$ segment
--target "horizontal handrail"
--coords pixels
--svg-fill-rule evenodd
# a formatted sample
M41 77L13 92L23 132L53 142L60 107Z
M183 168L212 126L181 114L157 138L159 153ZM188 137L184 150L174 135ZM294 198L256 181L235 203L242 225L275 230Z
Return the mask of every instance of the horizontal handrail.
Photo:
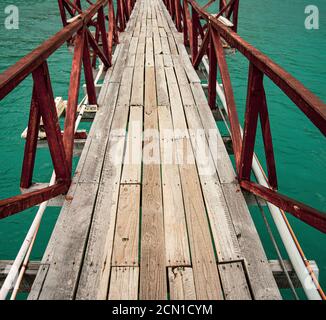
M268 76L307 116L325 136L325 104L307 89L296 79L266 56L237 35L239 0L219 0L219 13L212 15L204 11L216 0L211 0L201 8L194 0L176 0L175 7L180 7L184 10L181 15L183 21L178 23L172 12L171 0L163 0L174 21L179 32L183 31L184 39L184 44L190 46L192 65L197 69L202 60L209 77L208 90L208 101L211 108L216 109L216 98L218 94L222 101L222 108L227 111L230 124L226 124L231 134L239 183L243 189L266 200L269 209L287 252L309 299L326 299L325 295L294 233L286 216L285 211L321 231L326 233L326 215L302 203L277 192L278 186L271 131L264 82L264 76ZM244 132L240 126L230 77L223 47L225 44L239 50L249 61L248 89ZM254 152L258 118L260 118L268 173L267 177ZM223 86L223 91L217 81L217 67L219 68ZM256 176L258 184L251 181L251 171ZM189 3L192 10L192 15L190 14ZM199 47L199 36L202 41Z
M39 130L41 118L47 139L56 177L56 181L52 186L6 199L0 201L0 219L22 211L56 197L67 192L71 183L73 148L75 136L74 130L76 121L76 116L82 68L84 70L88 103L96 106L97 100L92 67L96 66L96 58L98 57L106 68L111 66L113 46L118 43L118 30L123 31L134 4L134 0L118 0L118 7L115 12L112 0L99 0L94 3L87 1L90 5L86 10L82 10L80 1L58 0L60 13L64 27L57 33L5 71L0 76L0 101L4 98L22 82L27 76L32 75L33 81L33 90L22 171L20 187L24 189L30 188L32 182ZM62 134L56 110L47 59L66 42L74 47L67 106L63 134ZM106 24L104 9L107 5L108 11L108 28ZM95 36L89 31L88 27L96 27ZM91 60L91 48L94 54ZM71 15L71 19L67 19L67 15Z
M77 20L66 26L53 36L44 42L39 46L1 74L0 75L0 99L3 99L7 95L15 88L28 76L35 70L59 48L75 34L84 27L86 27L89 22L98 11L100 7L105 6L108 2L108 0L99 0L79 16Z
M192 7L197 11L201 18L202 18L212 26L212 28L222 36L230 46L236 49L240 52L252 63L275 83L306 115L319 130L326 136L326 104L322 101L299 81L271 59L239 36L236 32L226 26L215 17L203 10L195 0L188 0Z
M164 0L168 10L175 22L178 31L183 31L185 44L190 46L191 55L193 66L197 68L205 55L209 56L209 64L208 102L212 109L216 108L216 95L217 67L220 72L227 105L238 179L242 188L262 198L326 234L326 214L318 211L298 201L289 198L277 192L278 186L277 175L267 101L264 85L264 76L270 78L276 86L280 88L322 133L326 137L326 105L300 82L271 59L244 40L236 33L237 27L239 0L220 1L219 13L213 15L205 11L205 6L201 7L195 0L178 0L172 5L173 1ZM248 88L244 131L242 137L233 89L224 50L225 44L236 49L249 60ZM254 149L259 118L262 126L262 131L268 174L268 180L269 188L261 187L250 181L251 177ZM172 12L175 7L182 7L181 24ZM201 37L201 45L198 44ZM224 20L219 20L223 16Z

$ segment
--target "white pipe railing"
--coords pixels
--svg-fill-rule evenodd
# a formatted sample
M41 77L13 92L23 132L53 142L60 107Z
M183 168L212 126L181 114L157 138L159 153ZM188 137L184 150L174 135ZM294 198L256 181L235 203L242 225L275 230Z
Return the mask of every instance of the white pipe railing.
M40 204L40 206L29 230L17 255L11 267L0 291L0 300L5 300L7 297L10 290L14 287L12 295L11 300L15 299L17 294L26 269L36 236L44 213L49 203L49 200ZM89 97L85 96L80 103L77 109L79 113L75 123L75 133L78 129L79 125L81 121L86 108L86 104L88 103L88 98ZM99 70L95 79L94 84L96 85L101 77L104 70L104 65L100 64ZM56 177L55 172L53 171L49 186L55 185ZM20 267L21 269L19 273Z
M277 207L270 203L266 203L274 221L293 267L301 283L308 300L320 300L322 299L317 287L311 275L314 271L309 271L293 237L293 235L289 229L286 219L282 211ZM254 155L252 169L255 176L259 184L268 188L268 181L255 153ZM224 92L220 85L217 82L216 89L218 95L222 103L224 109L228 114L228 108ZM204 57L202 61L207 73L209 74L209 67L208 58ZM241 134L243 138L243 128L240 126Z

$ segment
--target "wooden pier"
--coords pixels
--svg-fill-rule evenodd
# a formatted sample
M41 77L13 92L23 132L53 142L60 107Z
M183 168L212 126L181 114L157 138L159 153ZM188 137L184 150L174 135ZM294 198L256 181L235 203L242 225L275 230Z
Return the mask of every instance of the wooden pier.
M138 0L126 28L120 35L120 41L114 52L112 67L108 69L98 100L99 109L86 142L68 193L28 299L265 299L281 299L280 294L229 157L217 127L199 78L189 59L188 53L183 43L183 36L177 30L162 0ZM205 171L202 167L204 153L197 151L198 138L193 132L200 132L200 138L205 148ZM213 150L209 142L213 137L218 148ZM171 162L164 160L172 149ZM165 132L173 132L169 138Z
M326 296L318 281L319 270L315 262L306 257L286 215L290 215L326 234L326 214L280 192L264 81L267 77L308 119L326 137L326 105L295 78L268 57L241 38L237 32L239 0L210 1L202 7L194 0L115 0L99 0L82 4L80 0L58 0L63 28L0 75L0 100L6 97L30 75L33 82L28 126L21 136L26 140L20 183L21 193L0 201L0 220L39 205L16 258L12 261L0 261L0 300L15 299L20 291L29 292L29 300L46 299L86 300L93 299L192 300L258 300L281 299L280 288L290 288L294 298L299 299L296 288L301 285L310 300L326 300ZM244 125L240 123L232 84L226 56L231 52L239 53L248 60L248 87ZM73 55L67 101L54 95L48 62L49 57L66 44ZM42 261L30 261L30 256L47 206L62 207ZM253 203L258 205L277 256L277 261L268 261L249 210ZM48 147L53 166L50 183L34 180L35 159L39 147ZM262 164L254 152L259 121L266 161ZM93 122L89 132L78 130L81 120ZM229 132L229 136L223 138L216 123L221 120ZM276 239L266 214L267 210L274 222L280 239ZM279 244L281 240L290 261L283 259ZM215 3L217 14L211 14L206 10ZM84 86L85 97L79 102L79 91ZM72 158L81 155L75 171ZM64 128L60 124L59 117L64 117ZM86 85L81 84L83 70Z

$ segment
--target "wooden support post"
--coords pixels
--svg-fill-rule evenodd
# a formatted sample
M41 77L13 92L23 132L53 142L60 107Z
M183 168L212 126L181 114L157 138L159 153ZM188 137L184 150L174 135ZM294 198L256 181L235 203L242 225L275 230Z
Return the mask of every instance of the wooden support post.
M211 31L209 30L210 35L209 39L209 74L208 95L208 101L209 105L212 110L216 108L216 91L217 71L217 59L216 54L214 49L214 45L212 40Z
M120 30L121 32L125 30L125 18L124 9L123 0L118 0L117 7L117 11L118 19L120 27Z
M73 10L69 5L66 0L63 0L63 5L66 10L67 10L71 17L75 16L74 15L74 11Z
M110 65L112 64L112 60L113 44L119 42L116 25L116 21L113 3L112 0L109 0L108 4L109 18L108 40L108 56Z
M98 56L95 50L93 50L92 65L93 68L96 69L97 56ZM100 32L99 30L99 26L97 23L96 25L95 38L95 42L98 43L99 41Z
M238 20L239 4L239 0L236 0L234 5L233 14L233 26L234 24L233 28L232 28L234 32L237 32L238 28Z
M127 10L129 18L132 12L132 1L131 0L127 0Z
M186 8L188 5L186 0L184 2L184 4L182 13L183 19L183 31L184 45L187 46L189 45L188 28L188 23L187 19Z
M277 178L276 168L274 152L272 138L270 124L268 111L265 91L262 82L262 92L260 108L259 112L262 131L266 161L267 168L268 172L268 178L270 186L275 190L278 189L278 185Z
M85 37L85 30L81 30L77 35L75 42L75 48L72 66L68 99L67 105L65 122L63 140L66 156L66 160L68 164L69 170L71 173L72 167L73 146L74 142L74 133L76 116L78 101L81 73L82 61L84 53Z
M99 30L101 34L102 44L103 48L103 52L107 59L109 60L109 52L107 35L106 31L105 20L104 11L103 7L101 7L98 12L98 22Z
M239 174L239 180L250 180L253 158L255 142L258 121L259 109L261 101L262 88L263 74L252 64L250 64L249 70L247 99L245 116L245 120L243 140L241 158L241 164Z
M124 14L125 20L126 22L129 21L129 16L127 4L126 1L128 0L122 0L123 4Z
M65 9L64 5L63 0L58 0L59 9L61 18L62 20L63 26L66 26L67 24L67 18Z
M223 8L227 6L226 0L220 0L220 9L219 7L220 11L223 9Z
M82 9L81 5L81 1L80 0L76 0L75 2L76 6L80 9Z
M82 11L78 6L77 4L76 6L76 2L72 2L69 0L65 0L66 3L68 7L70 7L72 11L72 16L73 16L78 12L79 14L83 12Z
M207 52L208 47L210 40L210 30L208 30L205 35L203 40L199 51L194 61L193 60L193 65L195 69L198 69L198 67L200 63L201 62L203 57Z
M247 102L245 118L245 122L243 142L241 157L241 163L239 175L240 180L250 180L256 135L258 120L258 115L260 115L266 159L270 184L273 189L277 189L277 181L275 161L270 126L267 107L266 97L263 82L264 74L251 63L249 68Z
M94 38L93 37L89 30L87 28L87 33L88 41L90 45L97 54L104 64L106 68L109 68L111 65L108 59L104 53L103 52L98 45L98 44Z
M170 14L172 21L175 21L175 4L176 6L175 0L171 0L171 9Z
M23 162L21 178L21 182L20 184L21 188L28 188L31 186L35 161L38 137L40 122L40 112L38 103L36 97L35 86L33 90L30 113L28 128Z
M71 180L70 170L67 164L61 133L60 127L57 115L51 83L47 63L45 62L37 68L33 73L33 77L37 101L40 109L40 114L42 118L53 163L57 179L57 181L62 181L69 185Z
M205 35L203 25L202 27L201 23L199 18L198 30L199 28L199 33L201 37L202 41L203 40Z
M211 33L219 68L226 98L226 102L228 107L230 124L234 151L236 163L237 172L239 173L241 153L242 137L241 139L240 127L237 110L236 109L235 99L230 77L224 51L222 44L220 35L215 31L211 30Z
M88 41L88 39L85 35L84 44L83 60L85 79L88 98L88 103L92 105L97 105L97 99L95 86L94 84L93 69L91 64L90 55Z
M198 26L200 23L197 11L192 8L192 22L193 20L192 27L192 53L192 62L194 62L197 56L198 52Z
M188 2L189 1L185 0L184 3L184 24L187 25L187 36L185 39L185 41L187 44L184 45L188 45L188 35L189 35L189 43L191 51L193 50L193 33L192 29L193 27L191 18L189 9Z
M176 19L176 27L179 32L183 31L182 30L181 23L181 7L180 0L175 0L175 9L176 13L175 11Z

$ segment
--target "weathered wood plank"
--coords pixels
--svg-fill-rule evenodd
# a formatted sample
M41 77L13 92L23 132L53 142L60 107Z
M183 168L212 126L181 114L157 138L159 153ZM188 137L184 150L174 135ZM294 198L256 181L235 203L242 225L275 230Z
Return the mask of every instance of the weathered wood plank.
M112 267L108 300L138 300L138 289L139 271L139 267Z
M103 171L94 212L93 223L89 238L89 240L79 284L77 295L76 299L106 299L106 290L101 288L107 288L108 282L108 277L103 266L110 265L111 261L114 234L116 218L116 212L118 203L119 185L121 174L121 170L125 141L125 128L128 116L128 107L121 107L118 113L116 113L113 121L108 149L103 166ZM124 113L121 109L125 109Z
M138 266L139 229L140 207L140 192L141 190L140 185L121 185L120 189L118 210L117 214L115 235L114 236L114 245L112 261L112 266L117 266L119 267L124 266L129 267Z
M191 266L185 215L179 172L176 156L173 132L173 126L169 107L159 106L158 109L160 133L160 146L162 163L161 168L163 192L164 214L165 245L166 253L166 266Z
M125 67L122 76L123 84L121 84L117 101L116 111L113 118L109 136L109 141L105 157L102 161L102 173L94 213L92 225L90 232L83 265L80 277L76 299L93 299L97 298L106 299L106 293L104 289L99 295L98 290L99 283L103 289L108 281L101 271L101 265L108 263L107 258L111 262L112 249L113 245L113 235L115 228L116 215L118 200L122 163L125 141L125 133L129 111L129 105L132 81L133 68L129 67Z
M91 223L92 215L98 187L96 182L91 184L80 184L76 187L76 191L71 202L61 219L60 223L56 225L51 241L51 245L47 250L43 259L46 263L50 265L38 299L45 300L70 300L74 298L75 291L78 285L78 278L88 234Z
M138 37L133 36L130 43L129 53L127 58L126 65L132 67L135 65L135 62L138 45L138 41L139 41ZM123 81L122 82L123 84Z
M179 267L175 268L168 268L169 283L170 291L170 300L196 300L196 294L194 282L193 272L192 268L184 267Z
M85 161L82 162L83 154L80 161L81 167L76 169L75 175L81 183L99 183L102 167L102 163L101 159L103 159L105 154L108 139L108 135L103 135L102 132L109 131L112 121L114 113L120 85L117 83L109 83L107 93L104 99L103 106L97 113L96 118L100 118L95 128L92 127L84 148L88 148L88 150Z
M179 161L179 167L185 208L189 239L197 298L200 299L211 299L216 300L223 299L222 290L217 269L209 225L207 218L205 206L200 183L189 137L180 94L173 68L165 68L170 98L170 102L174 129L186 132L186 136L181 136L175 135ZM181 153L183 158L179 158ZM187 154L187 159L185 159L185 154Z
M237 236L242 253L245 259L245 263L252 292L255 300L276 299L281 299L281 296L270 268L263 248L253 221L239 186L236 184L231 183L229 184L222 184L223 192L230 211L237 235Z
M178 63L178 59L174 60L175 70L183 103L188 126L190 131L190 137L193 148L204 197L208 216L213 237L217 256L219 262L233 261L241 259L241 253L232 221L228 208L226 204L220 183L213 160L212 156L202 123L198 113L189 83L182 65Z
M102 140L97 137L102 127L106 128L104 124L110 126L115 108L115 103L118 90L118 86L114 84L109 85L109 81L112 75L112 69L108 69L98 100L100 108L95 118L74 175L73 182L68 193L50 240L42 260L42 264L55 263L56 251L58 249L59 261L61 256L67 248L60 248L60 243L69 247L69 241L65 244L66 237L69 237L69 230L72 231L71 235L74 235L74 230L78 225L78 221L83 220L83 227L76 233L77 238L80 231L85 238L85 233L90 225L85 222L92 214L92 205L93 201L89 201L86 207L78 214L76 213L83 202L78 203L78 197L83 198L82 192L89 193L93 187L96 194L94 181L98 181L99 173L98 166L94 165L94 153L93 148L98 152L97 147L93 145L100 143L105 149L107 138ZM81 267L81 261L78 256L73 262L74 266L71 270L71 276L67 284L63 278L62 292L54 293L51 289L56 285L56 281L60 283L60 274L52 273L52 279L47 280L48 271L50 266L41 269L38 274L32 288L29 299L45 299L52 296L57 299L68 299L73 296L72 289L76 284L71 278L75 279L75 275ZM74 252L75 246L84 247L83 236L72 246L69 259L73 259L73 253L77 254L83 249L78 249ZM113 56L113 67L116 63L122 45L118 45ZM106 100L109 88L111 88L111 94L109 100ZM43 288L43 284L48 281L51 282ZM76 204L76 209L70 209ZM70 277L63 272L64 277ZM91 161L93 168L88 165ZM77 192L78 187L82 188ZM72 242L77 241L73 238Z
M162 193L160 165L150 162L154 159L146 159L145 154L146 148L150 155L159 154L159 141L155 134L149 132L144 138L144 156L143 175L142 198L142 214L141 237L140 281L140 299L150 300L155 299L167 299L167 287L165 263L165 256L164 233L163 214ZM158 129L158 122L156 92L155 81L155 71L153 67L146 67L145 98L145 108L144 129Z
M215 165L217 169L220 180L223 183L231 183L236 181L236 175L231 162L230 158L227 153L222 137L218 130L216 130L216 123L209 108L206 96L202 89L201 84L196 83L192 83L191 87L195 100L198 110L208 141L210 141L210 146L215 147L211 151Z
M241 262L232 262L234 263L219 264L218 267L221 279L225 300L252 300L249 287L247 282L245 273Z
M163 59L162 55L156 55L155 58L155 66L156 76L157 96L157 101L159 106L169 106L170 104L167 86L165 75Z
M153 39L151 37L147 37L146 40L146 54L145 59L146 57L145 66L148 67L154 67L154 54Z
M130 106L130 115L128 129L128 133L126 149L123 165L123 171L122 176L121 183L126 184L140 184L141 182L142 153L142 143L143 121L143 107L139 106Z
M132 94L130 104L134 106L143 106L144 96L144 67L142 66L140 67L135 67L133 83L132 90Z
M168 280L171 299L251 299L251 293L255 299L280 299L280 295L246 204L235 180L235 173L201 86L199 78L191 63L181 36L177 31L162 1L139 0L125 31L120 34L120 42L115 51L113 67L108 70L99 98L99 109L87 140L69 193L43 261L47 267L39 272L30 295L30 299L166 299ZM146 131L142 150L142 131L143 122ZM172 131L172 138L164 136L164 129ZM171 163L165 161L171 152ZM134 122L139 124L134 131ZM172 146L166 147L170 140Z

